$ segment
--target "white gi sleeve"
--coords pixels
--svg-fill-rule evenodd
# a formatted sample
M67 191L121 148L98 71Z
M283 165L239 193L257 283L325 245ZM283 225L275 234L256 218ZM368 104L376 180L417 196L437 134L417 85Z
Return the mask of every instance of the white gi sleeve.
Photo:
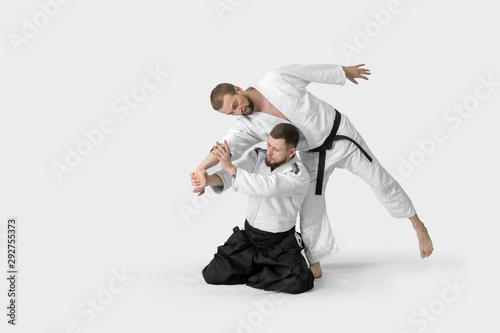
M303 88L312 82L340 85L344 85L346 81L345 73L341 65L327 64L304 65L296 64L284 66L274 70L286 81L295 87Z
M236 177L233 181L233 190L237 192L244 193L250 195L262 197L276 197L298 195L307 193L310 181L309 174L303 165L299 168L297 164L295 164L288 170L281 173L274 173L269 176L251 173L245 170L238 169Z
M243 172L248 172L252 173L255 167L257 159L258 154L256 150L251 150L247 155L247 157L232 164L237 168L237 175L240 171ZM217 194L221 193L232 187L233 183L233 177L229 174L223 170L220 170L214 173L220 177L224 185L222 186L211 186L212 190Z
M223 143L225 139L228 144L232 160L236 160L240 159L243 154L250 148L263 140L257 136L245 122L243 119L238 119L233 126L222 140L220 143ZM239 117L245 117L244 115Z

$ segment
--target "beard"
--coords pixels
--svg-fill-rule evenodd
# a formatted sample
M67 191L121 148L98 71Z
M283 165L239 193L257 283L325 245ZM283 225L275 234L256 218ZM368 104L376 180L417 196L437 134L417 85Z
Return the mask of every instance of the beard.
M254 104L252 100L247 96L243 95L243 97L247 100L248 104L249 105L245 107L244 112L242 110L242 115L249 115L253 113L254 111Z
M267 158L267 156L265 162L265 163L267 167L272 167L270 168L274 169L282 165L286 160L286 158L279 162L270 162Z

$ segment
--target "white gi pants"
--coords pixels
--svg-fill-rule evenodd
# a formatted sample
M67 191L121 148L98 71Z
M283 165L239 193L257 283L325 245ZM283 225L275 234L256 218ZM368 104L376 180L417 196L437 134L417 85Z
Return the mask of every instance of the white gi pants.
M373 158L371 163L353 143L346 140L340 140L333 143L332 149L327 151L326 156L323 186L323 195L315 195L319 152L300 152L299 157L310 173L311 183L300 213L300 228L305 247L305 253L310 263L316 263L337 252L338 248L330 224L327 214L325 196L325 192L329 177L335 168L344 168L363 179L371 188L377 198L388 211L391 216L397 218L407 218L413 216L416 212L411 200L396 180L383 168L370 150L361 136L346 116L343 113L337 134L347 136L356 141Z

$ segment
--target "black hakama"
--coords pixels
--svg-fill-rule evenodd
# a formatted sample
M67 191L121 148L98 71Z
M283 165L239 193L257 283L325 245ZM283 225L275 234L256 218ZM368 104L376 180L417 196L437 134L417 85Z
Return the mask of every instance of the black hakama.
M241 230L237 227L233 228L233 233L223 245L218 247L218 250L211 262L203 269L202 273L206 282L210 284L245 284L251 287L272 291L277 291L296 294L312 289L314 284L314 277L301 253L301 249L295 236L295 227L285 232L273 233L254 228L245 220L245 229Z

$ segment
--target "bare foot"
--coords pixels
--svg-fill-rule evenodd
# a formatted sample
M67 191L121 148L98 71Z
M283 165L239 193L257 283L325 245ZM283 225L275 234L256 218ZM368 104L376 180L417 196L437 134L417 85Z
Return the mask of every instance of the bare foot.
M419 243L420 253L421 258L425 258L430 256L433 251L433 245L427 229L417 215L416 213L414 216L410 217L410 221L411 221L416 232Z
M312 272L315 278L321 278L322 276L322 271L320 266L320 262L318 262L310 265L310 269Z
M426 227L422 224L422 226L416 229L418 241L419 241L420 254L421 258L425 258L430 256L432 254L433 250L433 245L431 239L429 235Z

